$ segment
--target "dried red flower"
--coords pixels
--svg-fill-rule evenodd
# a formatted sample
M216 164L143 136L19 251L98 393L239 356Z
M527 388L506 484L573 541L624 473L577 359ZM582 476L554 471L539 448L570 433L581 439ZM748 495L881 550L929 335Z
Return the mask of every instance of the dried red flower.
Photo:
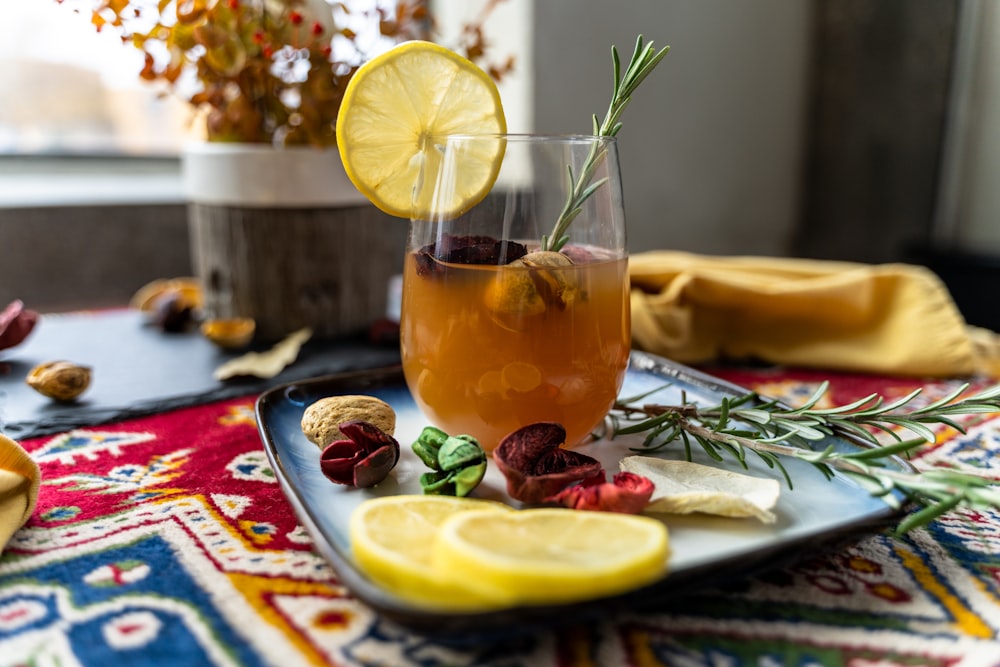
M505 437L493 452L494 461L507 480L507 491L512 498L527 503L540 503L575 482L594 476L602 471L602 466L596 459L581 453L562 448L566 435L564 426L553 422L539 422L521 428Z
M332 442L324 448L320 458L321 470L326 477L335 483L362 488L371 487L385 479L399 460L400 450L397 440L372 424L361 420L342 423L338 428L347 439Z
M290 22L294 25L300 25L303 21L303 16L300 12L296 11L291 11L289 14L289 18Z
M622 472L615 475L610 483L605 480L603 469L599 474L586 479L575 485L568 487L546 500L574 509L639 514L648 504L655 488L654 484L647 478L630 472Z
M32 331L37 323L39 315L36 311L25 309L22 300L13 300L0 314L0 350L16 346L22 342Z
M448 264L507 264L523 257L527 254L527 246L513 241L504 241L488 236L461 236L444 234L433 243L423 247L417 252L417 271L421 276L443 274Z

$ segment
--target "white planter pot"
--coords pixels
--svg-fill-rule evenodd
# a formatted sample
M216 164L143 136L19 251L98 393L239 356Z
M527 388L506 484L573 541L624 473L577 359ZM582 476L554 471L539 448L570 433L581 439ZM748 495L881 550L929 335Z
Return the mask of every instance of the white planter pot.
M388 283L401 270L407 229L406 221L387 216L368 202L347 179L336 149L282 148L242 144L207 143L190 147L182 158L184 181L189 200L189 221L193 266L204 287L209 317L251 317L256 320L258 341L273 341L307 325L317 338L336 338L360 333L386 314Z
M367 205L367 200L348 180L337 150L306 147L274 148L266 145L204 142L187 145L182 158L184 190L193 203L247 207L310 207Z

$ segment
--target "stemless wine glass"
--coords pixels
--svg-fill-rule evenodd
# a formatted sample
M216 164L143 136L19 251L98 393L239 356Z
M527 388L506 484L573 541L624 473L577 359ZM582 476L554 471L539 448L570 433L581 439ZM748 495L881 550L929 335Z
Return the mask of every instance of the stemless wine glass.
M404 271L401 310L401 350L405 379L426 419L451 435L472 434L489 451L505 436L524 425L542 421L558 422L566 428L568 446L584 441L608 414L623 381L630 353L630 320L625 223L619 162L615 139L595 136L469 135L433 138L440 161L426 167L423 182L416 185ZM483 170L498 163L499 173L485 197L467 192L483 185ZM445 202L478 200L472 208L457 214Z

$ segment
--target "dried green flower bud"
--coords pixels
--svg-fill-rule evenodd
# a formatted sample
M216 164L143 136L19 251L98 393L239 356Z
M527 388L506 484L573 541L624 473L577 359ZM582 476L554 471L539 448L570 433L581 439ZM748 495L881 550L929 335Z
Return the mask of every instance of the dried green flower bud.
M468 435L450 436L445 432L433 427L426 427L412 446L414 453L433 471L421 475L420 484L425 494L461 496L467 496L481 481L486 472L487 462L486 453L474 438Z

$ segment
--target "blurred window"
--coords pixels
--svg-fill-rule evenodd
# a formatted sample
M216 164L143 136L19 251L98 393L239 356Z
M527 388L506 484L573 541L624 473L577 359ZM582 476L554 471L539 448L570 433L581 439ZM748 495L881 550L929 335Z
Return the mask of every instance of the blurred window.
M5 5L4 21L0 21L0 158L31 156L177 157L186 141L203 136L200 125L191 107L176 95L139 79L144 62L140 50L123 43L120 36L111 27L99 33L91 21L91 0L8 0ZM346 0L351 16L338 11L338 20L356 31L358 43L366 53L377 53L382 47L376 24L362 17L380 7L392 17L396 0ZM473 3L439 2L444 24L457 22L451 15L471 21L488 7L507 4L508 0L479 0ZM353 48L342 53L343 45L334 40L334 57L351 60L357 56ZM341 5L333 0L306 0L306 4L329 8ZM160 0L130 0L130 6L156 6Z
M7 3L0 28L0 155L176 155L190 132L190 110L176 98L158 96L157 91L141 82L138 75L143 63L139 51L124 45L113 32L97 33L86 10L76 11L71 3L60 4L53 0Z

